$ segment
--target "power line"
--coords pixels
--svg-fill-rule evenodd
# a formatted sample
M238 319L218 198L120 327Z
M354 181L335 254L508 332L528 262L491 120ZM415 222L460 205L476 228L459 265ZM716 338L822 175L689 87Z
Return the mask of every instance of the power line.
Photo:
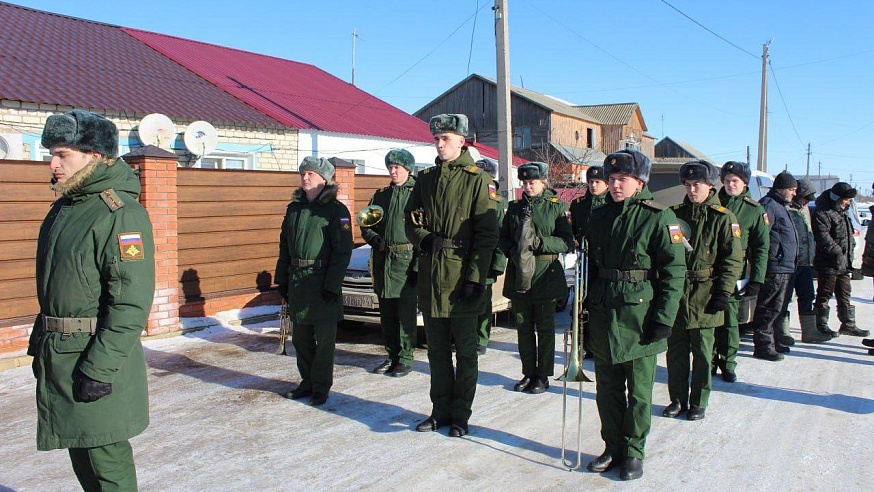
M770 65L770 60L768 63L774 82L779 94L788 118L795 134L803 149L805 145L798 132L790 113L781 89L773 69Z
M739 50L756 59L760 59L760 56L754 54L744 49L725 38L702 24L680 10L665 0L661 0L663 3L706 31L710 33L733 47Z
M474 14L473 26L472 27L470 45L469 50L469 54L467 64L466 74L469 75L470 73L470 66L471 62L475 36L476 22L480 8L478 0L476 0L476 5L477 7Z

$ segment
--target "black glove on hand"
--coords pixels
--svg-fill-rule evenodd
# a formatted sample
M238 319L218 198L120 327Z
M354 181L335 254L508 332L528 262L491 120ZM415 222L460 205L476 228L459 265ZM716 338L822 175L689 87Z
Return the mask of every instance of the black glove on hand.
M74 397L77 401L86 402L90 402L95 401L103 397L110 395L112 391L112 384L97 381L80 372L74 388Z
M321 296L324 301L329 302L334 302L338 299L339 295L339 294L330 291L324 290L321 291Z
M415 287L417 284L418 277L418 273L414 271L408 273L408 277L407 282L410 287Z
M478 300L482 295L484 293L485 287L481 284L476 283L471 281L465 281L462 287L460 295L459 300L465 302L470 302Z
M748 283L745 290L745 297L757 297L760 290L762 284L758 283Z
M713 295L711 299L705 308L705 313L713 314L727 310L729 306L729 300L727 295L723 293L718 293Z
M384 252L386 248L386 244L384 239L380 235L376 235L371 239L370 244L373 248L380 252Z
M422 239L419 247L422 251L427 252L432 252L435 239L434 233L430 233Z
M644 329L641 340L641 343L645 345L657 342L666 339L671 335L672 327L661 323L652 323Z

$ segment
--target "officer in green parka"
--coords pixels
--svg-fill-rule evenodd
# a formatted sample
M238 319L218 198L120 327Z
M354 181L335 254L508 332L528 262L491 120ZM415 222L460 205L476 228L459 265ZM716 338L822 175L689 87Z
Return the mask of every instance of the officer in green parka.
M90 112L78 110L48 117L40 143L50 150L53 188L61 196L53 204L40 229L36 259L37 292L41 312L34 325L28 348L37 382L37 450L67 449L78 480L85 491L113 490L132 491L138 489L130 438L140 434L149 424L147 383L144 356L140 338L149 316L155 288L154 244L149 216L137 200L141 189L139 179L122 159L117 159L118 132L113 122Z
M688 409L687 419L693 421L704 419L708 404L711 385L711 364L715 328L724 324L724 316L742 270L741 229L734 214L720 204L714 188L719 181L719 169L708 161L697 160L686 163L679 168L680 182L685 186L686 196L682 203L671 207L677 218L688 226L686 241L686 281L676 320L669 338L666 358L670 404L663 410L663 416L673 418Z
M720 204L727 208L736 216L741 232L741 248L744 255L745 264L742 277L748 281L743 291L735 289L729 300L729 306L725 313L725 322L723 326L716 329L711 374L721 368L722 379L727 382L735 382L737 378L736 368L740 336L738 322L739 301L744 296L755 299L765 279L770 243L769 227L765 211L761 204L752 198L748 186L752 174L749 166L746 162L730 161L724 164L720 171L720 179L723 185L718 194Z
M337 324L343 317L341 285L351 258L352 244L351 219L347 207L337 199L338 185L333 181L334 167L328 159L306 156L299 166L301 185L293 194L284 218L279 240L279 255L275 272L275 278L279 291L288 305L288 311L293 324L292 341L295 348L301 381L294 390L287 392L284 396L291 399L299 399L310 396L310 405L317 406L326 403L333 380L333 370Z
M371 245L371 264L374 289L379 301L380 319L386 355L386 359L374 369L374 373L398 377L407 376L412 370L417 330L417 310L415 286L417 281L417 252L406 236L404 222L404 210L417 180L409 174L415 163L413 155L405 149L396 148L389 151L385 157L385 164L390 174L391 184L376 191L369 204L381 207L383 211L383 218L372 227L362 227L361 234L364 240Z
M408 239L420 250L418 289L419 306L424 317L431 377L432 414L416 426L416 430L422 433L450 425L449 436L456 437L466 436L478 375L477 346L477 318L483 310L485 285L498 236L496 207L500 197L490 197L491 177L476 165L465 145L465 136L468 131L468 118L462 114L442 114L432 117L429 123L438 155L435 166L420 172L405 212ZM451 346L455 342L457 368L453 366Z
M621 463L620 477L623 481L642 477L645 441L651 427L651 405L657 355L667 350L666 340L671 332L682 295L686 269L681 229L674 212L654 200L646 184L649 180L651 165L648 157L638 151L624 150L606 156L603 173L608 177L609 193L604 205L593 209L586 238L589 245L589 301L591 348L594 354L596 381L596 401L601 422L601 436L606 445L603 453L588 464L587 469L593 472L603 472Z
M517 171L523 193L521 199L510 202L502 225L499 240L499 247L509 259L503 291L504 296L511 300L517 331L518 346L522 367L523 378L515 384L514 390L537 394L545 392L549 385L548 380L554 373L555 347L555 308L557 299L567 297L567 286L563 268L559 261L559 254L565 253L573 247L573 238L567 204L559 199L554 190L548 188L548 165L541 162L529 162L519 167Z
M507 265L507 258L498 246L494 251L489 269L489 273L485 283L486 287L484 294L483 309L478 318L478 334L477 351L478 355L484 355L487 351L493 321L492 302L493 287L499 276L503 275ZM477 165L485 171L493 179L493 184L489 188L489 195L492 200L499 200L495 212L497 216L498 226L502 224L507 208L507 200L499 195L498 168L498 162L491 159L485 158L475 161Z

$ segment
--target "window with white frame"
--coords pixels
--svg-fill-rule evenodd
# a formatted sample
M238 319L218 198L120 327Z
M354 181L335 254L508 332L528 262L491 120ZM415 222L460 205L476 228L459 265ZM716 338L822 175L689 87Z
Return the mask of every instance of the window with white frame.
M208 156L201 158L199 167L205 169L254 169L254 156L250 154L240 152L224 151L218 150L210 153Z

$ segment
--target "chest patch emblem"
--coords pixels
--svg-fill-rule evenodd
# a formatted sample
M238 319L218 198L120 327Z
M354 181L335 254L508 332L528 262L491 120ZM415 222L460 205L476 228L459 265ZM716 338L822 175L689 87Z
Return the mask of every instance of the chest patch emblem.
M145 249L142 240L141 233L137 232L118 233L118 236L119 247L122 261L132 261L145 259Z
M341 227L342 229L347 231L351 230L351 226L350 219L349 217L341 217L340 220Z
M489 184L488 187L489 198L493 200L497 200L498 199L497 188L494 184Z
M733 223L731 225L732 232L734 236L734 237L741 238L742 234L741 229L739 224Z
M668 227L671 243L676 244L682 243L683 238L684 236L681 228L679 224L671 224L666 227Z
M764 213L763 216L764 221L766 225L770 226L770 221L769 217L767 213Z

